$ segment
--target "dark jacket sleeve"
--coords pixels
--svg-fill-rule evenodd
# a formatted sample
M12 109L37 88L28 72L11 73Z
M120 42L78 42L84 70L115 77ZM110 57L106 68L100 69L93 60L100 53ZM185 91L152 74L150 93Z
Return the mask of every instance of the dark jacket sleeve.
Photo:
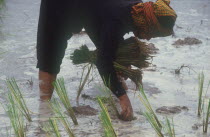
M126 92L122 87L122 83L118 81L118 80L115 69L114 68L113 63L116 57L116 52L119 44L123 39L123 35L120 30L122 29L120 23L114 20L111 20L104 22L100 30L100 44L98 48L98 55L96 65L98 69L101 76L105 82L109 87L114 94L118 97L119 97L125 94Z

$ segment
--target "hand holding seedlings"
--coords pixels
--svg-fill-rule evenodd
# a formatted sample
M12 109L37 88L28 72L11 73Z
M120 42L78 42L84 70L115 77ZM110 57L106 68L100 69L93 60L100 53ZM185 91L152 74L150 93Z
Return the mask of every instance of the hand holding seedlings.
M127 95L126 94L124 95L120 97L119 96L120 103L122 110L120 117L121 119L127 121L131 121L133 118L133 110L129 99Z
M122 83L122 87L126 90L128 90L128 88L125 82L126 79L127 81L128 77L129 76L124 75L122 71L116 72L117 74L118 80ZM125 68L130 69L131 69L131 65L129 65Z

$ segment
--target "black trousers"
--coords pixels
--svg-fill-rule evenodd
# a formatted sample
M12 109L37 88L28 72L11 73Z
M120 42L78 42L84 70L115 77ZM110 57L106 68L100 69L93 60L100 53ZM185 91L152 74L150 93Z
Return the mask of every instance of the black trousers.
M42 0L41 4L39 22L38 28L37 41L37 59L38 61L37 66L40 70L54 74L58 74L60 70L60 66L62 62L67 44L67 40L71 38L72 34L75 33L80 32L83 27L86 31L90 38L98 49L98 55L96 65L102 78L107 82L105 83L110 83L110 88L117 97L121 96L127 92L122 88L122 84L118 81L115 70L113 66L113 61L115 60L115 56L119 43L123 41L123 35L125 34L122 21L123 16L129 16L129 12L127 7L124 8L119 4L110 0L105 1L99 0L89 0L91 1L83 0ZM107 3L111 3L111 6L107 6ZM123 1L129 1L127 0L120 0ZM121 11L125 11L124 13Z

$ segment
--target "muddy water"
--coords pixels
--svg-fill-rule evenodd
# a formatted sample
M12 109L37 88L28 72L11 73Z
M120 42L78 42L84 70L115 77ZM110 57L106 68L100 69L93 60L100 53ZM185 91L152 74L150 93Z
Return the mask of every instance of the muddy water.
M181 137L193 137L210 136L202 134L202 127L198 126L202 123L202 119L196 117L198 80L197 79L199 72L204 71L206 80L210 80L210 29L210 0L175 0L171 2L172 6L177 11L178 17L175 29L175 37L158 38L148 41L154 44L159 50L151 62L153 66L144 70L144 74L143 81L147 95L152 105L155 110L164 106L170 107L177 106L181 107L186 106L188 110L181 110L181 112L167 115L162 113L158 114L161 120L166 116L174 119L176 134ZM50 116L51 112L46 103L39 101L38 86L36 63L36 36L37 24L40 1L36 0L6 0L6 7L3 12L4 17L1 23L0 48L5 53L0 56L0 101L5 104L5 95L7 91L4 81L7 77L15 77L23 92L29 107L33 112L32 116L34 122L27 125L27 136L31 137L36 136L45 136L42 130L38 127ZM129 89L128 94L131 99L135 115L138 119L130 122L124 122L114 118L113 122L114 126L119 136L126 137L152 137L157 135L139 111L143 111L144 107L140 104L138 99L135 95L133 90L133 84L128 80ZM83 44L87 44L89 48L94 48L93 44L90 40L87 35L76 35L69 40L65 58L64 58L59 77L64 77L70 98L73 105L75 106L76 91L79 83L82 67L72 65L69 56L74 50ZM71 126L77 136L97 137L102 135L102 130L98 116L90 116L78 115L79 126ZM96 70L92 75L94 81L85 87L84 93L94 98L96 95L101 94L96 87L101 81ZM189 46L182 46L177 48L172 45L176 40L185 38L187 37L193 37L202 41L202 44ZM9 130L9 119L0 105L0 133L4 133L7 125ZM90 100L80 98L80 105L89 105L98 110L97 102ZM180 68L183 65L187 66L180 70L180 74L175 74L175 70ZM196 124L198 128L192 128ZM124 37L126 38L133 34L131 34ZM207 81L204 86L207 87ZM56 93L54 98L57 98Z

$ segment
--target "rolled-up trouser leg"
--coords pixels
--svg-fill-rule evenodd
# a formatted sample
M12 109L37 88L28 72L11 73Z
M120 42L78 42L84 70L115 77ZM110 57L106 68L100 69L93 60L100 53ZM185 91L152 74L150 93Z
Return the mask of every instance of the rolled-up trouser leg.
M79 21L74 19L75 13L73 9L75 9L74 5L72 5L74 0L64 0L60 1L52 0L42 0L41 4L39 21L37 39L37 61L38 59L37 68L45 72L48 72L52 74L57 74L60 70L60 66L65 53L65 50L67 46L67 41L72 35L73 31L78 31L82 29L82 26L78 23Z

